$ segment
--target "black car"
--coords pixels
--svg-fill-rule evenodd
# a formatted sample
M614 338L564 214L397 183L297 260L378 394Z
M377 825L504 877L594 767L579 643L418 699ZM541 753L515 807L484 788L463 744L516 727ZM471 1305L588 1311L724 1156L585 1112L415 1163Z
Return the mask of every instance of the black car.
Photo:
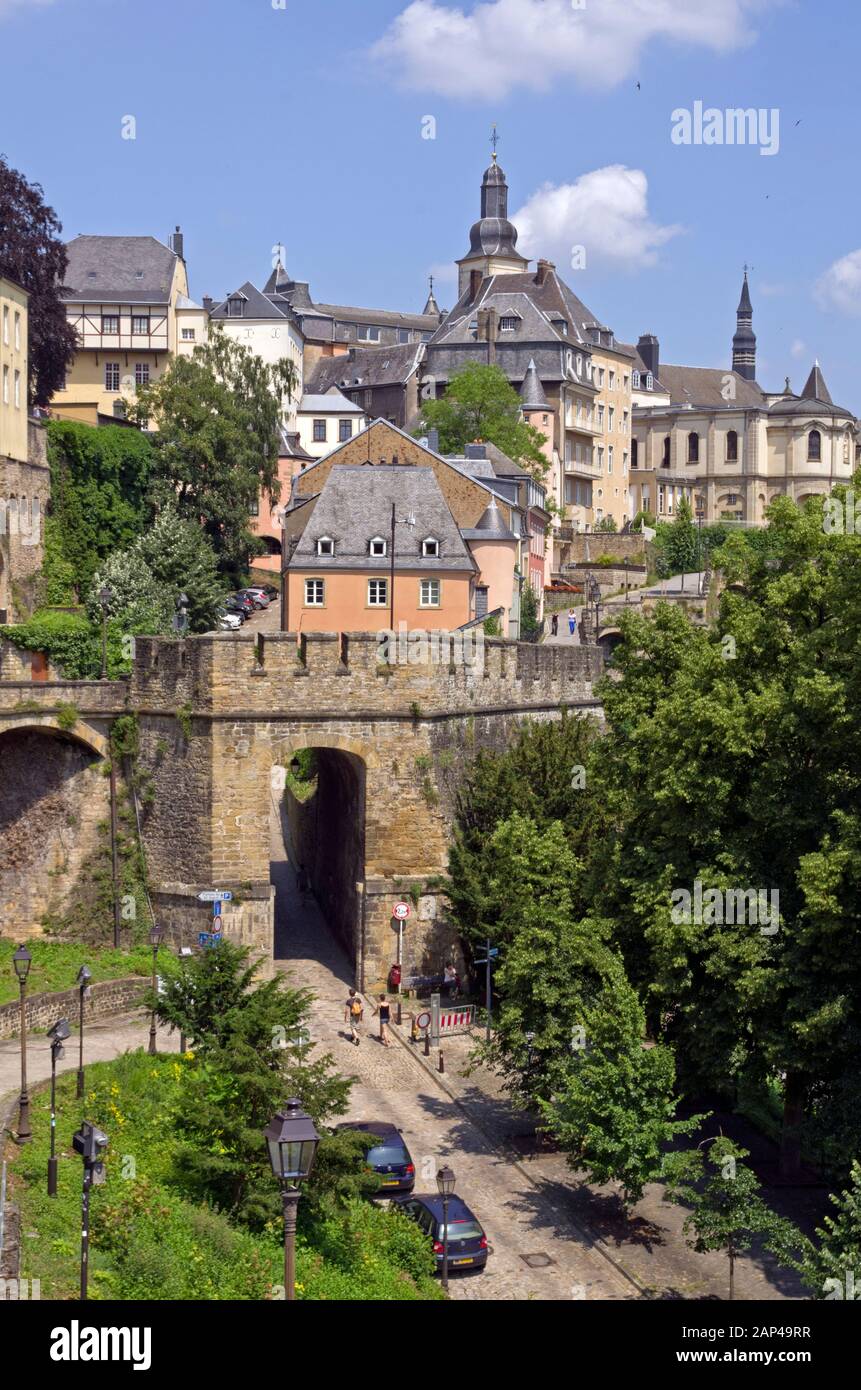
M346 1122L337 1126L337 1131L352 1130L372 1135L380 1141L366 1150L365 1156L368 1167L381 1177L380 1192L412 1193L415 1182L415 1167L401 1131L389 1122Z
M461 1198L453 1194L448 1200L448 1269L484 1269L489 1253L487 1238L479 1221ZM437 1194L418 1194L396 1199L396 1206L418 1224L432 1242L438 1269L442 1266L444 1249L443 1198Z
M224 600L222 606L227 612L235 613L240 617L243 622L246 621L251 610L249 606L234 596L230 595Z
M229 601L239 605L246 615L246 617L251 616L256 610L256 606L250 596L245 594L241 591L231 595Z

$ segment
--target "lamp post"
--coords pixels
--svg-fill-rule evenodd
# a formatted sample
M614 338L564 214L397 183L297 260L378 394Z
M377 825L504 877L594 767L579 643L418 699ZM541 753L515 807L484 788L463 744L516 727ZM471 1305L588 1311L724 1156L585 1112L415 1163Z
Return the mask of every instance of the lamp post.
M184 637L187 631L188 625L188 609L190 602L188 595L183 592L178 595L176 602L176 609L173 621L174 630L179 637Z
M80 1299L86 1302L88 1294L89 1214L89 1203L90 1189L93 1183L100 1184L105 1181L103 1153L108 1144L108 1136L101 1130L85 1120L73 1137L73 1148L82 1158L84 1166L82 1202L81 1255L80 1282Z
M82 1098L84 1094L85 1077L83 1059L84 1021L84 1006L92 973L85 963L80 969L77 976L77 982L79 989L79 1064L77 1074L77 1081L76 1094L77 1098Z
M443 1241L442 1286L447 1294L449 1285L448 1278L448 1272L449 1226L448 1221L449 1199L454 1192L456 1179L453 1171L449 1166L444 1166L437 1172L437 1186L443 1203Z
M51 1041L51 1108L50 1131L50 1155L48 1163L48 1195L53 1197L57 1196L57 1159L55 1153L56 1115L56 1064L64 1055L63 1043L70 1035L71 1031L68 1021L64 1018L60 1018L47 1033Z
M26 947L21 945L13 955L13 965L19 982L20 1016L21 1091L19 1101L19 1113L17 1133L18 1143L25 1143L32 1138L29 1116L29 1098L27 1086L26 1051L26 984L33 959Z
M150 1026L148 1051L151 1056L157 1054L156 1035L157 970L157 956L163 933L159 928L154 926L149 935L149 940L153 950L152 967L152 981L153 1003Z
M271 1168L281 1187L284 1226L285 1300L295 1301L295 1241L297 1210L300 1194L300 1184L307 1179L313 1165L319 1138L312 1120L302 1111L300 1101L294 1098L287 1102L285 1108L277 1113L264 1131L268 1149Z
M105 680L107 676L107 627L108 613L113 596L109 587L105 584L99 592L99 599L102 615L102 646L101 679Z

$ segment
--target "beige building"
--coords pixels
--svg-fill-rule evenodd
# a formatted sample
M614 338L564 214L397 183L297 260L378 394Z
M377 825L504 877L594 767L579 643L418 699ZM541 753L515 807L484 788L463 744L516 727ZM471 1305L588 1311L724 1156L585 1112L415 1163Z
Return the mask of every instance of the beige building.
M299 402L296 418L300 448L314 459L321 458L339 445L347 442L364 429L368 422L362 407L342 394L335 385L323 394L304 394Z
M190 300L182 234L178 227L167 245L150 236L79 236L69 243L65 293L68 320L76 329L79 347L63 386L51 402L52 414L97 424L99 417L122 417L140 388L160 378L181 343L190 351L206 317ZM195 334L195 338L182 337L183 332Z
M30 605L32 581L42 566L43 520L50 492L50 476L45 453L43 426L28 417L28 294L20 285L0 276L0 624L21 619Z

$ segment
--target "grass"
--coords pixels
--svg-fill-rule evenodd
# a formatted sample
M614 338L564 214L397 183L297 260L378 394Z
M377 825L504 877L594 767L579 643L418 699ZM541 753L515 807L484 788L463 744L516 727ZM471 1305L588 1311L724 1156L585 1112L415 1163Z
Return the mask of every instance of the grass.
M93 983L133 976L150 976L152 967L152 949L144 944L129 951L93 947L80 944L36 940L26 942L33 959L27 984L28 995L58 992L75 987L77 974L82 964L87 964L91 970ZM0 1005L19 999L19 988L12 962L12 956L19 943L0 936ZM159 973L164 975L170 967L168 963L174 957L163 948L159 953Z

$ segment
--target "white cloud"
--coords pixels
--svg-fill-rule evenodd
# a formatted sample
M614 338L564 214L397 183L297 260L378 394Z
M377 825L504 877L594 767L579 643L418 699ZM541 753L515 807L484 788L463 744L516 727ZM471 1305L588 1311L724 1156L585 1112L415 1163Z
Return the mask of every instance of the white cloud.
M511 217L519 232L518 249L529 257L544 256L556 261L563 276L572 268L573 247L585 248L585 268L606 263L621 269L638 269L655 263L659 249L684 229L676 225L661 226L650 217L648 206L648 182L644 171L613 164L584 174L575 183L559 185L545 184Z
M754 36L749 21L755 13L784 0L599 0L587 0L581 9L568 0L482 0L469 10L436 0L412 0L371 49L373 55L391 65L403 85L463 99L498 99L517 87L546 91L559 79L573 79L590 88L611 88L637 74L643 49L655 39L698 46L722 53L751 42Z
M799 339L795 339L792 344L790 350L791 356L795 358L801 358L806 356L807 352L807 347L803 340Z
M814 293L817 301L822 309L835 309L840 312L852 315L861 315L861 248L835 261L816 282Z
M456 264L452 261L435 263L430 267L429 273L433 275L435 286L442 284L447 285L456 284L458 277Z
M12 14L18 10L28 7L43 8L54 3L54 0L0 0L0 20Z

